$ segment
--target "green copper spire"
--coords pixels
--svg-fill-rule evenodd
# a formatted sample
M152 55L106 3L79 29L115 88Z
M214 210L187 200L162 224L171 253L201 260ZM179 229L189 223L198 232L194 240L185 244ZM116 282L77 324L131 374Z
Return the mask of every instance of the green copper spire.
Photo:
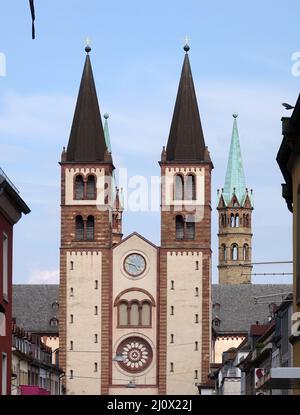
M243 205L246 197L246 185L241 152L236 117L237 119L238 114L234 113L232 118L234 118L232 135L227 169L224 189L222 193L225 203L229 204L232 199L233 194L235 194L237 198L240 205Z
M111 149L110 136L109 132L108 123L109 114L107 113L105 113L104 116L105 121L104 124L104 133L106 144L109 153L110 152L111 154Z

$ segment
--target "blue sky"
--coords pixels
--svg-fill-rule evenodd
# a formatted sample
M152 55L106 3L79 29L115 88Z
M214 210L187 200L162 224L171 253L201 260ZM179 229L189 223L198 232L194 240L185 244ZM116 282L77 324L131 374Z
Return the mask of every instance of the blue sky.
M282 101L294 104L300 90L300 77L291 75L292 54L300 50L298 17L299 2L290 0L285 2L268 0L247 2L235 1L147 1L53 0L35 0L36 14L36 41L31 40L31 21L27 0L2 1L0 19L0 51L6 55L7 75L0 78L0 165L21 191L21 195L33 211L21 220L15 228L15 249L14 282L57 282L59 261L60 191L60 171L58 163L62 148L67 143L84 60L84 40L88 35L92 40L91 56L101 111L110 113L109 123L114 161L117 167L127 167L130 175L143 175L148 177L159 174L158 162L162 147L167 141L183 58L183 39L187 33L191 40L190 58L206 142L210 150L214 165L212 189L213 210L212 247L214 252L213 277L217 281L217 237L216 190L223 186L231 134L233 112L239 112L238 124L247 185L254 190L255 211L253 217L253 260L291 260L291 217L281 196L281 176L275 159L281 140L281 116L287 114L281 105ZM124 235L136 230L154 242L159 244L160 232L160 213L128 213L124 215ZM291 266L279 267L274 265L270 267L256 267L253 272L267 272L290 271ZM255 277L254 282L290 282L291 278Z

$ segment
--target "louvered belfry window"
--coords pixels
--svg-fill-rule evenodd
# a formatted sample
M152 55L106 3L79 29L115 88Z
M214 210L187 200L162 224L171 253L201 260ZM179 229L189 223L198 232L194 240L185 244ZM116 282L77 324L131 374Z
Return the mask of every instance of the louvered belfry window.
M179 216L176 216L176 239L183 239L184 237L184 221L182 216L181 215L177 215Z
M189 215L186 219L186 238L191 240L195 239L195 218L191 215Z
M77 216L76 219L76 227L75 234L76 240L80 240L79 241L84 239L84 224L82 216Z
M190 174L186 177L185 190L185 200L196 200L196 191L195 180L195 176Z
M87 223L86 232L87 240L91 240L90 241L94 240L94 218L93 216L89 216L87 219Z
M84 199L84 183L83 178L81 175L77 175L75 181L75 198L76 200L80 200Z
M184 192L184 186L183 177L180 175L176 175L175 178L175 185L174 200L183 200Z
M96 198L96 187L95 178L93 175L89 175L88 177L87 184L87 199L91 200L95 200Z

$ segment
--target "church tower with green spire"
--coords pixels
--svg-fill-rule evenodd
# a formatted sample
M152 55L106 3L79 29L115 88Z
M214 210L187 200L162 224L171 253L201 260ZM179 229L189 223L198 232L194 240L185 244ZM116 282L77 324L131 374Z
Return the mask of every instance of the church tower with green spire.
M237 114L233 114L234 119L230 149L224 188L218 191L219 231L218 235L219 241L219 284L236 284L251 283L252 261L252 231L251 218L253 209L252 190L249 192L246 185L241 152L237 124Z

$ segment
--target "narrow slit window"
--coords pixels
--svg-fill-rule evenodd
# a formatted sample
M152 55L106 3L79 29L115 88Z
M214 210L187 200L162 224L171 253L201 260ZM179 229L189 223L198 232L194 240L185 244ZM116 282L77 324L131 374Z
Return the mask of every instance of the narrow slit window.
M70 370L70 379L73 379L73 370Z
M72 313L70 316L70 322L71 324L74 323L74 316Z
M174 306L171 306L171 309L170 314L173 315L174 315Z
M73 350L73 341L70 341L70 350Z
M195 380L198 379L198 370L195 370L194 373L194 378Z
M95 289L98 289L98 280L95 280L95 287L94 285Z
M195 314L195 323L199 323L199 315L197 314Z
M71 286L70 291L70 297L73 297L74 295L74 290Z
M199 288L197 287L195 287L195 296L198 297L199 295Z
M198 270L199 270L199 261L195 261L195 269Z
M170 337L170 343L174 343L174 334L171 334Z
M76 200L80 200L84 199L84 181L82 176L81 175L77 175L75 179L75 198Z
M95 362L94 365L94 372L98 372L98 363Z
M174 280L171 280L171 290L174 290Z
M196 340L195 345L195 351L198 351L198 343Z
M74 262L72 261L70 261L70 270L74 270Z
M170 364L170 372L174 372L174 364L172 361Z
M98 334L95 334L94 337L94 343L98 343Z
M98 315L98 306L95 306L94 309L94 315Z
M82 216L78 216L77 215L75 223L76 222L75 236L76 240L80 241L84 240L84 222Z

